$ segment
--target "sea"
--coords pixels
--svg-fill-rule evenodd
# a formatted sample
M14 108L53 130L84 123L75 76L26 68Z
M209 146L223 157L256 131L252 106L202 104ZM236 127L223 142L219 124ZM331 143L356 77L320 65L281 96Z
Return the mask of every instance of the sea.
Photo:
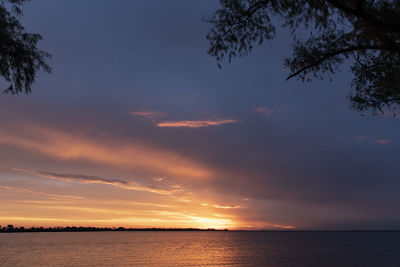
M88 266L297 266L319 266L363 266L400 266L400 232L274 232L252 231L210 231L194 232L184 231L180 232L154 231L142 232L46 232L24 233L0 233L0 266L8 266L12 267L21 266Z

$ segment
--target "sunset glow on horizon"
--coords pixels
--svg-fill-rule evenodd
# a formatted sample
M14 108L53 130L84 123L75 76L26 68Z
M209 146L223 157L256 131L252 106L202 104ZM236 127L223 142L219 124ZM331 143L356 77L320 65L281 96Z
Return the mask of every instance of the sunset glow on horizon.
M1 169L3 179L11 185L0 185L0 198L3 204L3 208L0 214L0 225L14 224L27 227L37 225L48 227L77 225L81 226L146 228L151 227L161 228L242 229L293 229L285 226L277 227L275 223L245 221L237 215L236 210L246 209L249 200L238 197L229 199L235 204L227 204L225 200L218 200L218 192L197 191L190 186L184 186L193 182L201 185L209 182L218 171L194 160L180 158L178 154L166 151L159 150L154 147L147 149L145 145L125 147L121 149L118 142L112 141L114 146L100 144L94 139L87 138L81 133L78 137L71 133L56 131L27 124L28 133L7 135L8 129L1 131L0 143L28 153L59 166L57 172L39 168L36 164L32 168L30 163L19 162L14 164L15 168ZM103 166L108 169L116 169L131 173L143 173L142 177L98 175L97 166ZM85 161L88 167L81 166Z

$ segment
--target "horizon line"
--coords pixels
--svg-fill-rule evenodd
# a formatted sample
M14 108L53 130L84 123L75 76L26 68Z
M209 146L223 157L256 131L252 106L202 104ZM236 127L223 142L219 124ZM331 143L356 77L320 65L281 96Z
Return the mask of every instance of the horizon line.
M125 227L121 226L115 227L108 227L86 226L53 226L49 227L37 226L32 226L28 227L24 226L15 226L11 224L5 225L0 225L0 233L15 232L72 232L97 231L218 231L251 232L400 232L400 229L240 229L218 228L209 228L183 227Z

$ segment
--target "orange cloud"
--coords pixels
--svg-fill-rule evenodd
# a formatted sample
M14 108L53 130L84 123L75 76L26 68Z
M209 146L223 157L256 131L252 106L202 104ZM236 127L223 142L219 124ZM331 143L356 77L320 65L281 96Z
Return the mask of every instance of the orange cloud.
M239 205L215 205L212 207L220 209L234 209L241 208L241 206Z
M159 127L184 127L195 128L212 126L216 126L225 124L236 123L237 121L238 120L230 119L222 119L218 120L201 120L193 121L189 120L179 121L168 121L160 122L156 124Z
M36 195L50 197L54 199L54 198L69 199L79 200L83 199L83 197L67 195L59 194L51 194L43 192L37 191L32 190L18 187L8 186L0 185L0 189L11 191L13 192L27 194L25 193Z
M237 121L233 119L229 119L207 120L192 120L170 121L161 121L157 122L157 118L165 117L165 114L160 112L154 111L138 111L129 113L133 116L137 116L146 117L150 119L159 127L185 127L194 128L223 125L222 124L236 123Z
M117 140L111 140L113 145L107 144L106 140L101 142L96 142L94 139L75 135L39 127L27 127L22 131L16 131L13 133L0 133L0 144L12 145L60 160L65 160L86 161L123 167L130 169L144 169L161 176L168 175L189 179L202 179L209 178L212 174L210 170L182 155L169 151L163 150L137 143L126 144ZM26 134L17 135L16 132L21 132Z

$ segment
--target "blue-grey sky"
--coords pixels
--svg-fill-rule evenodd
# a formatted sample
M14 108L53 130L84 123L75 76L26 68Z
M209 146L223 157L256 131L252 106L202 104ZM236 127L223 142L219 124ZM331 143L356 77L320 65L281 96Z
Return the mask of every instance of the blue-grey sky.
M295 227L299 229L400 229L399 163L396 156L399 149L399 121L388 114L376 116L350 111L347 97L352 76L344 65L331 82L317 80L307 84L295 80L285 81L290 71L282 66L283 59L291 54L291 37L285 29L279 30L276 39L259 47L247 57L237 58L218 69L215 59L207 55L208 43L205 37L211 25L201 21L218 8L218 0L196 1L173 0L169 1L105 1L94 0L80 1L42 0L25 3L22 21L28 31L39 33L44 37L39 46L53 55L49 62L53 69L52 74L40 73L29 95L0 95L1 124L0 137L0 197L7 206L0 209L0 223L56 225L65 224L188 227L213 227L245 229L275 229Z

